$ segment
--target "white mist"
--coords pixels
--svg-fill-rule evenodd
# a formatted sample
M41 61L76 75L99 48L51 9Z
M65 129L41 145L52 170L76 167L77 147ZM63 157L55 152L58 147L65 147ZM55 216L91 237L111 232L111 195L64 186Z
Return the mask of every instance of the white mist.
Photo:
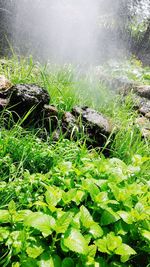
M14 25L14 29L12 35L12 39L21 52L29 54L33 54L45 60L48 59L56 63L83 63L87 64L97 62L98 40L99 29L98 25L100 0L20 0L15 7L15 14L13 23Z

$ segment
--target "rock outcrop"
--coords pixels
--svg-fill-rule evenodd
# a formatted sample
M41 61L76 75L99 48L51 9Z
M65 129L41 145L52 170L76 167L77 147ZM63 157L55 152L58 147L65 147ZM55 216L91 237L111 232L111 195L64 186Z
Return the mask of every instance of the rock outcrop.
M66 112L63 117L62 124L63 132L67 134L67 136L75 137L80 136L85 136L86 142L89 145L91 145L95 147L103 147L105 144L112 131L112 126L109 120L105 116L91 108L87 107L74 107L71 113L70 112Z
M103 147L111 133L112 127L109 121L105 116L98 112L93 109L86 107L74 107L72 112L64 112L61 120L59 117L59 112L55 106L49 105L50 99L48 92L44 89L36 85L32 84L19 84L12 86L10 82L4 77L1 77L0 84L0 110L3 110L6 106L12 113L14 121L16 121L23 118L26 116L25 120L23 119L23 126L33 125L38 128L46 129L46 131L52 134L54 140L58 140L61 131L66 138L72 138L75 140L79 137L84 137L88 145L96 147Z

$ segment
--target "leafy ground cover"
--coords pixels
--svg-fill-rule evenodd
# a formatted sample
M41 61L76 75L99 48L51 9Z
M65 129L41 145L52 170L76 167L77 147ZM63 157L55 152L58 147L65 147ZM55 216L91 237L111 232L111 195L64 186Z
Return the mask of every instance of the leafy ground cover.
M86 75L82 79L80 74L74 78L72 67L66 67L62 70L49 71L48 67L42 67L31 60L22 59L19 61L15 58L0 65L0 74L4 74L14 83L37 83L47 88L51 95L53 104L57 105L60 111L60 117L63 110L69 110L76 104L87 104L100 110L111 117L115 125L120 128L110 148L110 157L106 158L99 150L92 149L88 150L83 142L83 138L76 141L63 139L63 135L57 143L51 141L51 135L44 141L38 137L41 130L25 129L21 128L21 121L8 130L3 127L4 117L2 113L0 120L1 124L0 137L0 174L1 178L0 185L0 266L27 267L74 267L90 266L95 267L134 267L149 266L150 223L149 218L150 214L149 201L149 184L150 168L149 141L142 139L141 134L135 123L137 114L132 110L132 102L129 97L123 104L119 98L110 92L101 84L88 79Z

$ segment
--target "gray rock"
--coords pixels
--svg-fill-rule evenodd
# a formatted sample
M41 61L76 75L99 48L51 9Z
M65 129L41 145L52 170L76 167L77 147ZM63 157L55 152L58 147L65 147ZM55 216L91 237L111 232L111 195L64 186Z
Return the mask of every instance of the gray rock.
M44 105L44 106L40 114L39 119L37 122L39 127L42 128L44 127L49 132L56 130L56 129L58 125L58 111L56 107L52 105Z
M135 95L133 95L132 98L134 105L135 109L137 109L141 114L145 115L150 112L150 100L149 100L146 98Z
M112 129L112 127L109 121L105 116L98 112L93 109L86 107L81 108L79 107L75 107L72 112L73 112L74 115L79 118L80 116L82 120L82 121L88 130L91 132L95 131L96 133L101 135L102 134L107 136L111 133Z
M13 111L15 111L21 117L31 109L33 108L35 113L35 111L38 111L42 109L40 108L43 108L45 104L49 104L50 98L50 97L47 91L42 88L37 86L38 85L30 84L17 84L10 89L10 96L9 105L13 107Z
M143 97L150 100L150 86L146 85L141 85L143 86L135 86L133 90L134 92L135 93L141 97Z
M67 138L69 135L73 136L77 136L77 134L80 136L85 135L87 145L91 145L97 147L103 147L105 144L108 137L111 133L112 132L112 128L111 124L107 118L100 113L96 111L93 109L86 107L74 107L72 111L72 113L68 112L65 113L63 117L62 123L63 127L63 131L67 133Z
M68 112L65 112L62 118L62 130L66 137L69 138L74 136L75 139L76 135L76 134L79 130L79 126L75 117L72 113Z
M100 81L102 81L105 85L106 83L106 86L110 87L110 89L114 90L114 88L117 92L124 93L125 95L129 93L129 91L131 91L133 87L137 86L137 83L128 79L127 77L116 77L108 76L108 74L102 73L100 73L99 76Z

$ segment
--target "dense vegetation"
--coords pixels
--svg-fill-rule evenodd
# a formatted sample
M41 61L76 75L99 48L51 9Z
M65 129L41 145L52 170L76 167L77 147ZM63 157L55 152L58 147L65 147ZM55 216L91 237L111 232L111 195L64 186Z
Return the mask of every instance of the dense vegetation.
M27 60L14 58L10 60L2 60L0 64L0 74L4 74L14 83L36 83L46 88L52 97L51 102L59 108L60 116L64 110L69 110L76 104L86 104L99 110L112 118L115 127L120 128L109 150L109 158L105 157L102 152L97 149L87 149L84 142L86 135L75 141L65 139L62 134L58 142L53 142L50 134L44 142L38 135L43 129L23 129L21 119L17 124L13 124L9 109L0 115L0 173L1 177L0 186L0 266L27 267L60 267L81 267L85 266L106 267L149 267L149 252L150 236L149 183L150 169L149 140L143 139L136 123L137 114L132 108L132 101L129 95L124 102L120 96L116 96L113 91L109 91L103 83L90 79L87 75L81 76L73 70L70 66L63 69L50 70L50 66L41 67L39 64L35 64L31 59ZM142 68L138 61L133 60L131 65L129 61L114 68L113 75L122 74L133 80L139 80L149 85L150 80L150 68ZM6 117L13 126L8 130L3 127ZM105 68L107 73L109 67Z

